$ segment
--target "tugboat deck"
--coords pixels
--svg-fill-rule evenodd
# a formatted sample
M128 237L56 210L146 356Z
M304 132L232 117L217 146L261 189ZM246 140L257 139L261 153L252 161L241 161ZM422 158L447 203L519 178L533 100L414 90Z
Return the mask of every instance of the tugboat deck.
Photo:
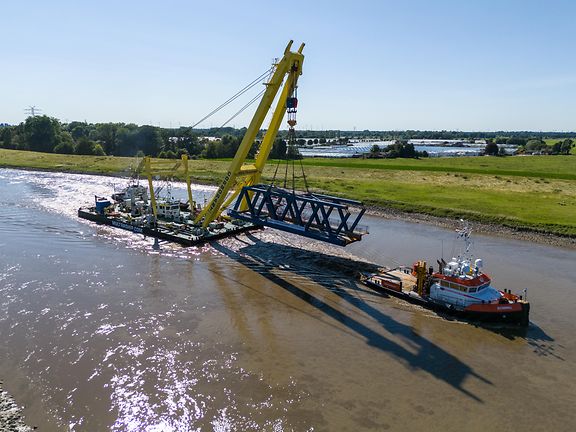
M407 294L414 291L416 284L416 277L412 275L410 269L405 267L401 267L399 268L389 269L377 274L370 275L370 279L373 284L388 290L392 290L401 293Z

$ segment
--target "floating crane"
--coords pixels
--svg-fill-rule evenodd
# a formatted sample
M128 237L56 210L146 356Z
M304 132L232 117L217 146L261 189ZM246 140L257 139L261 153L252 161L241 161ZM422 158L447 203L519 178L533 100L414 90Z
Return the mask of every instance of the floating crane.
M204 227L219 216L232 202L238 195L244 186L250 186L256 184L260 181L264 167L267 161L282 120L286 111L286 105L288 98L292 98L297 86L298 77L302 74L303 54L304 43L301 44L297 52L290 51L293 41L289 41L282 58L276 65L274 73L266 84L266 89L227 173L214 196L196 219L197 224L201 222ZM251 148L271 107L273 102L282 86L282 90L271 120L269 127L258 149L254 164L246 163L246 159ZM231 190L232 194L227 198L227 195Z
M307 191L303 193L295 192L294 182L291 190L261 183L263 171L267 162L283 118L287 112L290 143L294 145L297 105L297 86L304 59L302 42L297 52L291 51L293 40L286 46L283 56L273 67L256 111L222 182L209 202L200 210L192 199L190 175L187 156L183 155L181 161L157 161L145 156L137 170L146 174L150 191L150 200L143 196L140 189L129 188L115 204L105 199L96 197L96 207L82 208L78 211L79 217L187 245L194 245L264 226L343 246L358 240L366 233L358 224L365 211L361 202L330 196L310 193L304 176ZM189 212L181 214L176 203L165 201L160 204L154 192L153 178L159 175L170 176L183 167L187 186ZM255 160L247 163L248 154L276 97L278 98L267 130L257 149ZM232 100L257 83L258 79L234 96ZM358 214L353 218L350 209L358 209ZM208 116L224 107L226 102ZM133 191L139 191L140 195L134 197Z
M233 208L228 212L229 216L261 226L265 226L344 246L352 242L360 240L365 231L360 229L358 223L366 210L361 202L329 196L309 193L301 194L268 185L260 184L263 171L285 113L288 112L289 135L293 137L298 101L296 94L298 79L302 72L304 42L296 52L291 51L293 41L289 41L283 56L275 66L274 72L266 87L264 94L222 183L209 203L197 216L195 222L205 227L217 218L236 200ZM246 159L267 114L280 90L280 94L270 124L258 148L254 163L246 163ZM350 206L360 208L359 214L351 220Z

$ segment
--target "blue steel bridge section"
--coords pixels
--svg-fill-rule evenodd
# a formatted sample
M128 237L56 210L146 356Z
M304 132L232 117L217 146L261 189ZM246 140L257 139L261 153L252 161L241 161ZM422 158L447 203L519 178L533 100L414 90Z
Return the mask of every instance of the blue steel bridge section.
M240 192L233 208L228 211L228 215L234 218L251 222L256 225L265 226L341 246L345 246L350 243L361 240L363 234L367 234L367 228L358 225L366 210L361 202L326 195L306 193L300 193L268 185L261 185L245 186ZM359 212L354 216L351 212L351 207Z

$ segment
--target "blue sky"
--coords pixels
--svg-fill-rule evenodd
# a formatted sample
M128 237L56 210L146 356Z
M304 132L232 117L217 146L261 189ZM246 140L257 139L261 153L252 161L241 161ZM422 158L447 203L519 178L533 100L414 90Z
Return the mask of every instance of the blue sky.
M0 8L1 59L0 66L0 122L18 123L25 119L24 108L34 105L62 121L127 122L165 126L191 125L268 68L273 57L280 57L288 40L306 43L304 72L300 80L298 129L385 130L421 129L443 130L576 130L576 1L542 0L415 1L248 1L53 1L3 2ZM199 126L219 126L235 112L234 108ZM246 126L253 110L231 122L236 127Z

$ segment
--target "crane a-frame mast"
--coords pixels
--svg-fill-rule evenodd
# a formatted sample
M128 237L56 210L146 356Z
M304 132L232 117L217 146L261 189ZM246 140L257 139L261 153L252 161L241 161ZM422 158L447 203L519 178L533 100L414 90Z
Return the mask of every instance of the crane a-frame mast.
M293 41L290 41L285 49L283 57L277 64L274 72L269 82L265 83L266 89L241 143L220 186L211 200L198 215L194 223L202 223L202 227L207 227L210 222L214 221L239 193L244 186L250 186L258 183L271 150L282 120L287 109L286 104L288 98L292 96L297 86L298 77L302 74L303 54L304 43L301 44L297 52L290 51ZM268 129L259 147L254 164L246 164L245 161L261 127L281 87L282 89ZM225 199L230 191L234 192L229 197Z

